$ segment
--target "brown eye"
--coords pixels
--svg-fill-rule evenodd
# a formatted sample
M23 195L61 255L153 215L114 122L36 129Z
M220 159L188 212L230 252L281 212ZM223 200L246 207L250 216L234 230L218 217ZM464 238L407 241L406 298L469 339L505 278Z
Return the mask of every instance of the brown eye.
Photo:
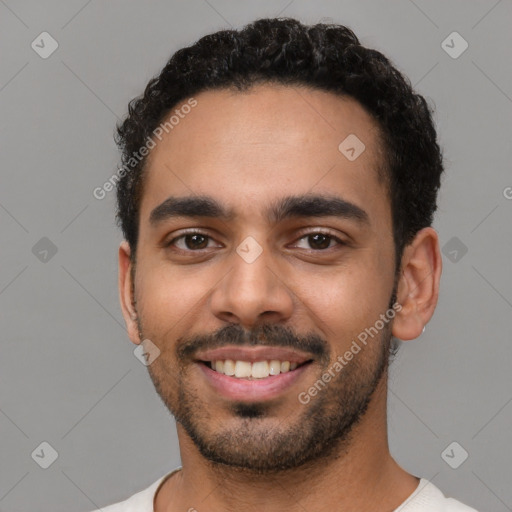
M171 248L175 248L182 251L196 251L208 248L208 243L211 239L211 237L205 234L198 232L189 232L191 233L186 233L179 236L166 243L165 246Z
M322 232L316 232L314 233L310 233L303 236L299 239L299 242L305 240L308 246L309 247L298 247L300 248L318 251L321 251L332 248L335 245L345 245L342 240L328 233ZM336 242L333 245L332 242Z
M308 239L310 246L314 249L327 249L330 245L332 237L328 235L317 233L318 234L308 235Z
M193 234L191 235L185 235L184 237L185 245L190 249L202 249L206 247L208 238L200 234Z

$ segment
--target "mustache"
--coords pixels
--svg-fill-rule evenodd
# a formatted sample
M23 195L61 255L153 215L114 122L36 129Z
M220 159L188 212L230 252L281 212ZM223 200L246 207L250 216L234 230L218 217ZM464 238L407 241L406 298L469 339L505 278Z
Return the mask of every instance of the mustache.
M328 342L315 333L311 332L301 336L296 333L289 327L276 324L262 324L251 330L247 330L238 324L229 324L210 334L202 335L195 335L187 338L181 337L177 340L176 353L178 360L184 361L192 358L197 351L215 349L226 345L243 346L273 346L297 349L310 354L316 359L326 362L330 357L330 350Z

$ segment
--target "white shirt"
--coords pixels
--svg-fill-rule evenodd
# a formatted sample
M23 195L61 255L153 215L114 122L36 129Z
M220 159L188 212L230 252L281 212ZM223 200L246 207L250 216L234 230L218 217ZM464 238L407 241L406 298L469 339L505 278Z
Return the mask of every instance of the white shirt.
M414 492L397 508L392 512L477 512L475 509L471 508L452 498L447 498L434 484L423 478L421 478L418 486ZM161 484L171 475L182 468L177 468L170 473L162 477L145 489L135 494L126 500L94 511L92 512L154 512L153 504L154 498Z

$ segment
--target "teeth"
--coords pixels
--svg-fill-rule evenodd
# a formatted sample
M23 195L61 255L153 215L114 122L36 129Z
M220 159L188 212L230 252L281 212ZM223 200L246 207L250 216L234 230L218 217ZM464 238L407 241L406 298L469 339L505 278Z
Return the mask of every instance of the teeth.
M281 362L277 360L271 360L269 366L269 371L270 375L276 375L280 374Z
M235 366L235 377L242 378L251 376L251 372L252 366L250 362L242 361L236 361Z
M222 372L226 375L231 376L235 375L235 362L232 360L225 360L223 364L223 368ZM217 365L217 360L215 363L215 368L218 372Z
M239 360L236 361L228 359L229 360L219 360L211 362L211 368L218 372L230 376L234 376L238 378L260 379L269 377L271 375L276 375L297 369L298 364L296 362L282 361L276 360L251 362Z
M252 365L252 369L251 376L254 378L264 378L269 376L269 365L267 361L263 361L259 362L254 362Z

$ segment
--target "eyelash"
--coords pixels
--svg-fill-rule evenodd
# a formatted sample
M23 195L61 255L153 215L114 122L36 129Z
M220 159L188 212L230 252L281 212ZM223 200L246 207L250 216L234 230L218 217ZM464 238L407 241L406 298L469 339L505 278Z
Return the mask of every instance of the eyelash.
M183 233L177 237L174 238L169 241L164 243L164 248L170 248L176 241L184 238L190 235L200 235L210 240L214 238L203 232L196 230L192 230ZM338 246L348 245L339 238L328 231L312 231L304 234L296 240L298 241L308 237L316 234L325 235L333 241L337 242ZM185 249L175 248L175 252L198 253L202 252L208 248L195 250L191 249ZM324 249L309 249L310 251L317 252L326 252L334 248L333 247L329 247Z

